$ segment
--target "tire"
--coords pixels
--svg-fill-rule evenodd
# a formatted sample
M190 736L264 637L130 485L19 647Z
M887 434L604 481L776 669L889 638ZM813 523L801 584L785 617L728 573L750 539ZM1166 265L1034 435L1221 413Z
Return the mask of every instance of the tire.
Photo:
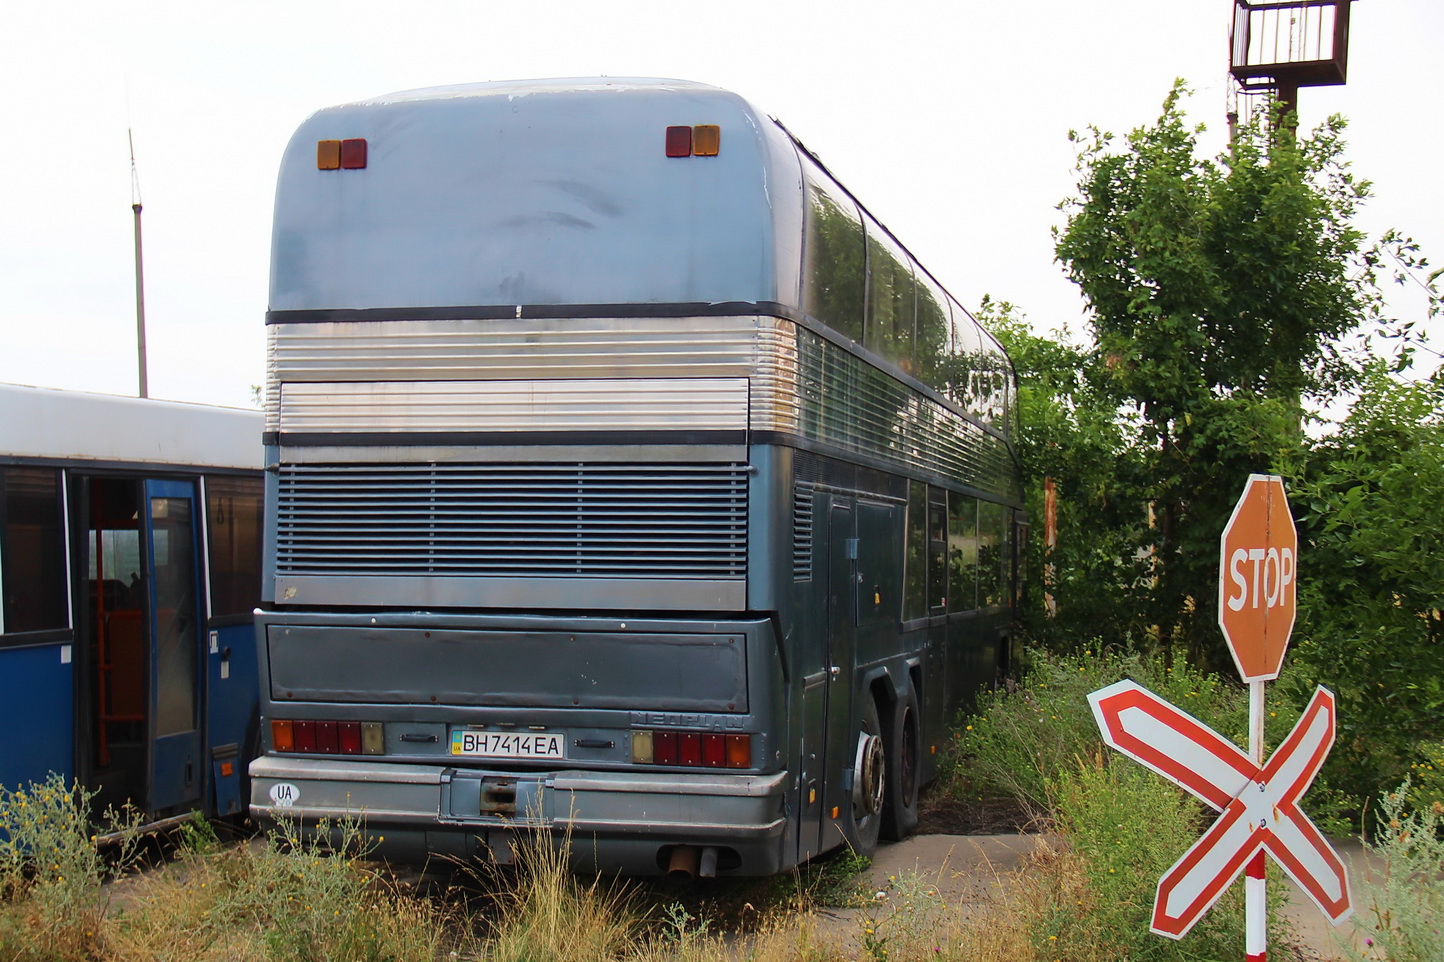
M843 822L843 836L855 854L871 858L878 844L886 801L887 770L885 745L876 703L870 693L862 693L863 707L854 751L851 802L847 807L847 815Z
M881 836L887 840L898 841L913 835L918 825L918 807L920 747L920 707L915 687L910 681L906 697L897 704L891 715L889 733L885 741L886 761L885 801L881 822Z

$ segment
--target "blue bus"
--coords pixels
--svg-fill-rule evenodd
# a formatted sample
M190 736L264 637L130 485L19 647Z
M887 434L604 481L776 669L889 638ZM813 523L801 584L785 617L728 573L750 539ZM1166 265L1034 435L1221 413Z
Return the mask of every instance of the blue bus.
M256 751L258 722L253 613L259 596L262 426L260 412L4 384L0 384L0 718L0 784L13 790L56 773L94 793L94 815L131 803L154 826L200 811L214 817L245 816L245 765Z
M511 858L517 830L569 835L577 867L640 874L769 874L845 844L862 853L916 828L918 787L934 776L937 749L958 706L1007 666L1023 505L1010 431L1016 379L1002 347L788 130L731 92L684 81L603 78L478 84L399 93L319 111L300 127L282 158L275 209L268 330L263 606L257 620L265 754L252 765L251 812L264 822L362 816L386 855Z

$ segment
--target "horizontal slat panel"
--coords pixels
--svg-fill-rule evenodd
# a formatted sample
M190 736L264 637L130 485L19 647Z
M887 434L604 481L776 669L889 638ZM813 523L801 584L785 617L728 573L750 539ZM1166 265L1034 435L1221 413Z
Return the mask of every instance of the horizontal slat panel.
M277 575L340 576L366 574L475 576L741 579L745 573L747 484L745 464L621 465L583 463L562 465L401 465L380 473L373 467L286 465L280 470L277 506Z

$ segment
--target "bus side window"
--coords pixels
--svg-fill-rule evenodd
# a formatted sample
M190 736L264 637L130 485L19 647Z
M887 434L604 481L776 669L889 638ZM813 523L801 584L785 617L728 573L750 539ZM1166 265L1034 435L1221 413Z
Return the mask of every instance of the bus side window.
M0 632L9 633L63 629L68 627L64 530L61 514L60 472L52 468L9 467L0 470L0 567L0 583L3 587L3 607L0 611Z
M809 180L802 305L805 312L851 340L861 343L863 339L866 276L865 241L862 224L852 201L839 191L829 192L827 182L813 182Z
M948 544L947 491L929 486L928 492L929 496L927 512L928 564L928 611L933 614L941 614L947 610L948 583L947 556Z
M950 611L968 611L977 608L978 561L978 500L970 496L952 491L948 500L948 558Z
M868 263L868 310L864 334L867 348L912 375L915 371L914 347L915 297L913 276L910 260L897 244L870 217L866 220Z
M1008 540L1009 510L1003 505L991 502L984 502L980 504L978 568L979 572L979 606L1001 605L1007 602L1007 571L1009 564Z
M927 585L928 537L927 512L927 486L921 481L910 481L907 514L904 609L902 617L904 621L925 617L928 612Z
M206 481L206 515L212 606L211 617L249 615L259 605L260 593L261 546L260 542L263 484L258 477L207 476Z

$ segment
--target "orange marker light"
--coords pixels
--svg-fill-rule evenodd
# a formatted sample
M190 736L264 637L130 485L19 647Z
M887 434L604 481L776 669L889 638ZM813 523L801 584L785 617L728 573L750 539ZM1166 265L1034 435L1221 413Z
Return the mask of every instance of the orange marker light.
M341 168L341 140L322 140L317 143L317 168L321 170L335 170Z
M726 765L730 768L748 768L751 763L751 757L750 734L728 734L726 738Z
M271 724L273 749L282 752L294 751L293 729L291 720L272 720Z
M696 156L718 156L720 143L720 128L716 125L698 125L692 129L692 153Z

